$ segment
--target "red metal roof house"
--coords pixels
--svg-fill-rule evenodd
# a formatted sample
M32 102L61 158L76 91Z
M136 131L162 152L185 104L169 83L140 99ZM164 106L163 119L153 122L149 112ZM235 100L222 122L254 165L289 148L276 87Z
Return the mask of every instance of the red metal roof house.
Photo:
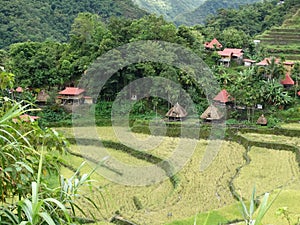
M15 122L18 122L18 120L26 122L33 122L40 118L39 116L33 116L26 114L22 114L24 115L20 115L19 118L15 118L14 117L13 122L17 123Z
M289 61L286 61L282 62L285 69L289 72L290 72L294 65L294 62ZM266 58L264 59L260 62L255 65L259 66L267 66L269 65L271 61L274 57L269 57L271 58ZM282 61L278 58L275 58L275 63L278 64Z
M229 66L231 61L231 60L235 60L236 62L241 63L243 58L243 49L227 48L226 48L222 51L218 51L218 55L220 55L221 56L220 63L224 64L225 66Z
M261 61L256 64L258 66L268 66L272 60L274 58L270 57L272 58L265 58ZM275 63L278 64L280 63L280 59L276 58L275 59Z
M291 78L289 73L287 72L285 76L285 79L281 80L280 84L281 83L284 87L290 87L294 85L295 83L293 79Z
M66 87L65 89L59 92L58 100L59 99L60 99L62 104L71 104L75 103L75 102L79 104L83 103L84 99L84 97L83 95L85 91L86 90L74 87Z

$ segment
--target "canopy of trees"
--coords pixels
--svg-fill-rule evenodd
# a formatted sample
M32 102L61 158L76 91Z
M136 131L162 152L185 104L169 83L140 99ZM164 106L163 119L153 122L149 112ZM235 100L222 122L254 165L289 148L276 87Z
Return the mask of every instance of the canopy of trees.
M131 0L108 0L104 1L94 0L84 0L80 1L72 0L53 0L37 1L27 0L19 1L15 0L11 1L7 0L0 0L1 9L0 10L0 49L13 43L31 40L32 41L43 41L47 39L58 41L67 41L69 32L74 19L80 12L88 12L100 15L103 20L105 20L112 16L115 16L129 18L140 18L147 13L134 5Z
M114 51L111 63L105 64L102 70L111 71L116 64L127 65L115 72L102 89L103 91L99 97L108 101L113 100L119 91L133 80L144 77L161 77L178 82L192 97L195 102L200 103L205 97L204 90L194 78L194 71L189 68L183 70L166 64L155 62L141 62L128 65L117 48L126 44L142 40L152 40L178 44L189 49L211 66L216 77L220 82L221 86L230 89L230 85L238 87L254 82L263 80L266 73L273 76L262 83L257 83L257 87L267 87L273 83L274 88L285 71L277 73L274 67L266 68L267 71L250 71L249 80L243 80L240 84L232 82L239 74L242 69L234 70L221 69L217 66L219 57L216 52L205 50L203 43L215 37L222 43L223 47L236 48L243 48L246 56L260 60L267 56L259 48L254 46L251 35L242 29L220 24L236 24L229 19L221 19L221 13L230 14L231 10L223 10L216 16L215 25L210 23L206 26L189 27L185 26L176 27L174 24L154 15L148 15L138 19L125 19L121 17L111 17L105 24L100 15L89 13L79 13L71 25L68 42L64 43L49 40L42 42L34 42L30 41L13 44L5 51L1 50L1 64L5 65L7 71L15 74L16 85L33 89L46 89L50 90L54 87L60 89L65 86L76 85L79 78L88 71L92 64L97 58L110 50ZM290 102L290 100L273 100L250 94L250 101L236 99L247 106L252 102L267 102L273 105ZM161 57L165 57L160 44L152 43L145 47L147 51L138 53L135 56L154 55L158 52L162 52ZM294 3L290 0L285 7L291 7ZM283 96L284 91L281 87L279 95ZM258 23L260 27L264 23L263 19ZM265 88L264 97L269 89ZM237 13L244 12L241 8ZM170 57L177 58L175 54ZM258 6L256 10L260 10ZM251 98L255 97L255 101Z

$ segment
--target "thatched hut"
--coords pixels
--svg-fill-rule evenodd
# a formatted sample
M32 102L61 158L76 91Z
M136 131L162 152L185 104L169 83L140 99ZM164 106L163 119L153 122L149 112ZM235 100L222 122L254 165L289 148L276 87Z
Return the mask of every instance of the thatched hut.
M268 122L267 119L268 118L265 118L263 114L258 118L257 123L258 124L264 126L266 126Z
M40 104L46 104L46 103L50 97L49 94L46 93L45 90L41 90L38 94L36 100L37 103Z
M171 120L183 120L188 114L185 109L181 106L180 107L179 103L177 103L166 113L166 117L168 117L170 121Z
M202 114L200 117L202 119L209 121L217 120L221 120L224 116L224 115L216 106L212 105L210 105Z

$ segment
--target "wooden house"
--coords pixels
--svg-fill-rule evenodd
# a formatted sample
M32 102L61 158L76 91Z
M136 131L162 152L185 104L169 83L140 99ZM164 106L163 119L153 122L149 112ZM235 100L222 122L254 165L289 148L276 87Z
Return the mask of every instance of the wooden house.
M59 92L59 94L58 98L63 105L68 104L82 104L84 101L84 94L85 90L83 89L78 88L74 87L66 87L65 89Z
M241 64L243 59L243 50L241 49L230 48L226 48L222 51L218 51L218 55L222 58L218 61L225 66L229 67L232 60L238 63L239 64Z
M185 118L188 114L185 109L181 106L180 107L179 103L176 103L166 114L166 118L167 116L169 120L176 121L180 121L184 119L185 119Z
M272 57L268 58L265 58L261 61L257 63L256 62L256 66L268 66L272 60L274 58ZM275 63L278 64L280 63L280 59L276 58L275 59Z
M209 42L205 42L204 46L206 49L213 50L217 49L218 50L222 48L222 44L215 38L213 40Z
M290 61L285 61L283 64L285 69L289 72L291 72L291 71L293 68L295 63Z

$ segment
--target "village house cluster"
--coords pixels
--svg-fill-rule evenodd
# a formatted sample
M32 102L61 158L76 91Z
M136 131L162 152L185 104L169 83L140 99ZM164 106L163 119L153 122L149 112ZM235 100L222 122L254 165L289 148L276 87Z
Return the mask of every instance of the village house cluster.
M256 66L265 67L269 65L272 59L278 64L281 63L281 59L269 57L259 62L244 57L244 53L243 49L235 48L223 48L222 44L215 38L213 40L204 44L204 46L207 50L216 51L220 58L219 57L218 63L226 67L230 67L233 62L239 65L243 65L247 67L252 66ZM212 104L203 112L200 118L207 121L221 120L225 118L224 108L233 107L233 102L234 98L224 89L214 97ZM94 100L90 97L86 95L86 90L76 87L65 87L65 89L58 92L56 98L56 103L65 106L70 105L93 104ZM166 113L166 117L170 120L182 120L187 117L188 113L178 102ZM290 74L295 62L287 61L282 62L286 72L284 80L283 78L280 82L285 88L289 88L295 85L295 81L291 78ZM39 105L45 105L51 96L44 90L41 90L36 96L36 103ZM11 90L11 93L16 95L20 94L25 90L21 87L17 87L15 90ZM266 119L263 115L259 118L258 123L263 124L267 124ZM135 100L138 98L134 95L130 100ZM300 90L297 93L300 98Z

